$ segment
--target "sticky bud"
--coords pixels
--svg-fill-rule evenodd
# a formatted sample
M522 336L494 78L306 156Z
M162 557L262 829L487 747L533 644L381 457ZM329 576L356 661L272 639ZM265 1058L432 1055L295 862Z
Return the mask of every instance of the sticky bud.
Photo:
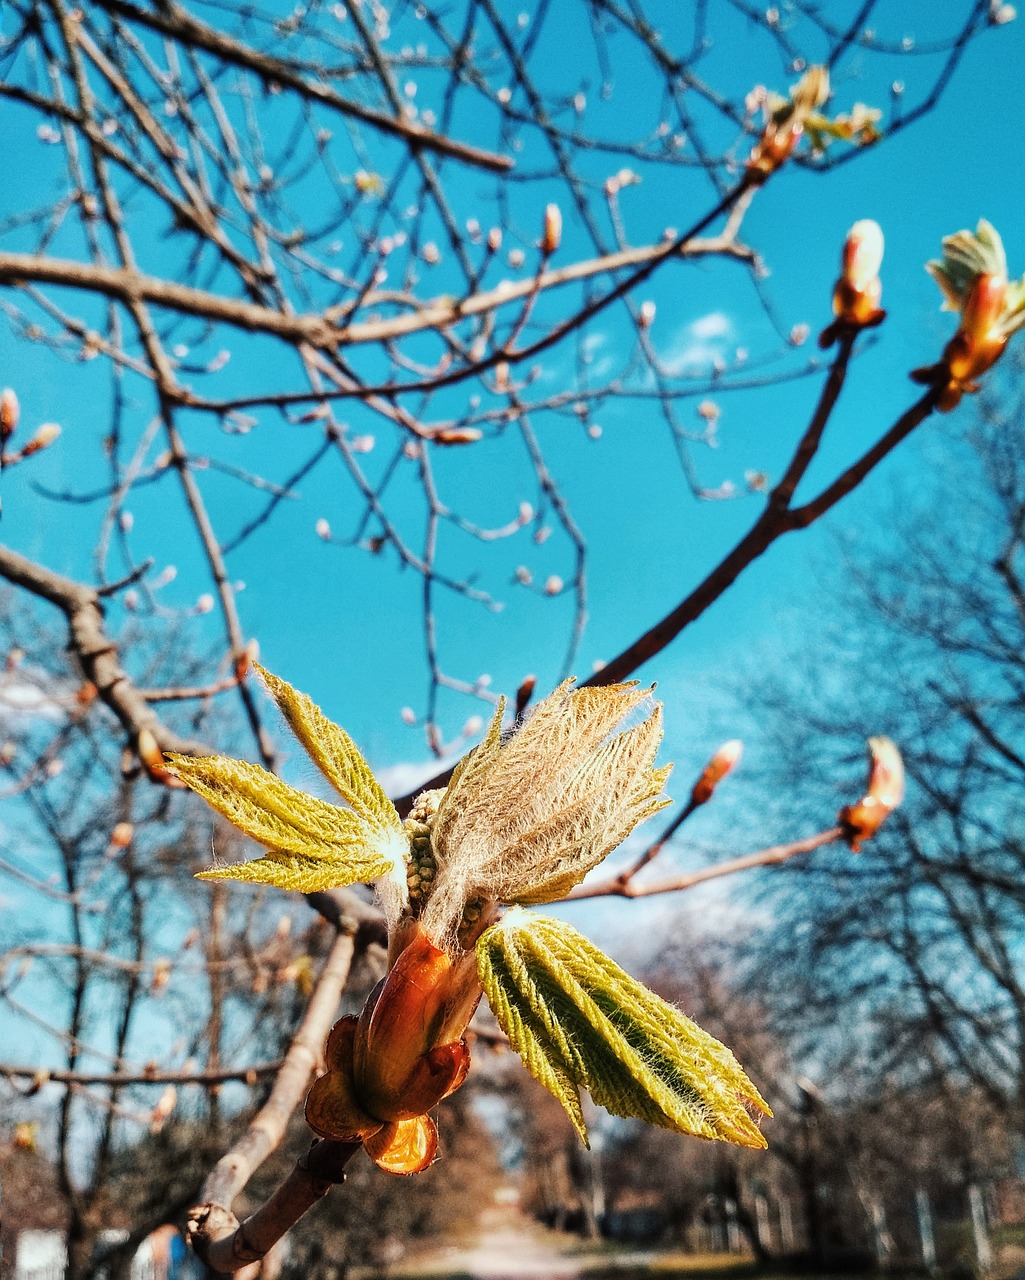
M61 434L61 427L55 423L48 423L41 426L33 436L25 445L21 451L21 457L26 458L46 448L56 441Z
M482 432L475 428L441 428L432 433L430 438L434 443L442 445L462 445L478 442L482 437Z
M888 737L878 736L868 739L869 773L866 793L856 804L844 807L838 814L838 821L852 850L857 852L864 841L874 835L884 820L901 802L904 796L904 766L897 747Z
M828 347L845 330L873 327L881 323L886 313L879 306L882 289L879 273L884 249L884 238L879 224L869 218L854 223L847 235L841 257L841 275L835 285L832 304L836 320L821 333L819 341L821 347Z
M139 731L136 743L136 753L150 779L173 789L179 789L185 786L169 771L155 737L150 729L144 728Z
M488 232L487 243L489 251L496 254L501 248L503 236L501 228L494 227Z
M549 203L546 207L544 215L543 234L541 245L541 251L546 258L556 252L560 246L562 235L562 219L561 212L557 204Z
M4 388L0 396L0 442L5 442L14 432L18 424L20 413L20 407L17 395L12 388Z
M258 661L260 652L259 643L255 638L249 641L240 653L235 657L234 672L236 680L240 682L246 678L254 663Z
M693 787L690 799L690 807L695 808L709 802L717 786L736 766L742 755L743 748L741 740L729 740L716 751L707 764Z
M517 719L523 714L533 694L536 684L536 675L528 674L521 683L517 691L515 701L515 715Z
M20 1122L15 1125L12 1142L15 1149L34 1153L38 1150L37 1143L37 1137L39 1126L37 1122Z
M98 690L95 684L90 681L85 681L76 689L75 700L78 705L84 707L89 705L98 697Z
M123 849L129 846L132 840L134 831L132 822L123 821L116 824L111 833L110 840L110 848Z

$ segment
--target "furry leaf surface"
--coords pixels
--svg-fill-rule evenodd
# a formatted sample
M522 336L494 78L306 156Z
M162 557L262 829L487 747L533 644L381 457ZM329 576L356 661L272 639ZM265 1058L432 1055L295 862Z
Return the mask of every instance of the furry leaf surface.
M395 864L401 833L385 838L357 814L297 790L257 765L224 757L192 757L176 755L168 757L178 777L235 826L271 851L264 858L200 873L202 878L248 880L306 892L372 880L388 872Z
M616 1115L640 1118L658 1127L755 1148L767 1145L748 1108L771 1116L771 1112L728 1048L626 973L583 936L563 922L515 909L484 933L477 943L478 974L496 1017L529 1070L562 1103L581 1138L587 1142L578 1089L586 1087L594 1101Z
M401 819L354 742L344 730L328 718L310 698L255 663L258 674L279 708L290 728L313 761L332 785L359 816L379 829L401 831Z

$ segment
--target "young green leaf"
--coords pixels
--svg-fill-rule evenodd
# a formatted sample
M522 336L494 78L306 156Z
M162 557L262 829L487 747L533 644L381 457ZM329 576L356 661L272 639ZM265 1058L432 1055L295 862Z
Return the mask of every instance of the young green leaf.
M353 883L366 883L383 875L391 868L389 862L363 863L351 860L344 863L270 850L265 856L250 861L213 868L197 873L195 877L206 880L231 880L267 884L283 889L305 893L343 887Z
M212 870L205 877L254 880L307 891L368 881L383 875L393 867L401 850L402 832L384 836L355 813L300 792L257 765L224 757L192 757L172 754L168 758L177 776L241 831L271 850L265 859Z
M495 1015L532 1074L563 1104L580 1136L586 1140L577 1087L587 1087L594 1101L614 1114L637 1117L659 1127L756 1148L767 1145L748 1109L772 1114L730 1050L622 970L574 929L562 922L515 909L484 933L477 944L478 973Z
M366 761L348 734L326 716L310 698L257 664L253 665L298 740L327 779L360 817L382 830L401 831L401 820L394 806L381 787Z

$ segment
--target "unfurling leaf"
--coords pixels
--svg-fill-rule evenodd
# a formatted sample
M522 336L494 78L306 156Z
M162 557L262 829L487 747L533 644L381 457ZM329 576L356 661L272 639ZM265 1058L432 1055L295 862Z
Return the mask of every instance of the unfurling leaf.
M381 787L364 758L347 733L328 718L310 698L259 665L254 664L261 679L284 716L289 726L311 758L332 785L361 818L382 830L401 831L401 820L394 806Z
M482 935L476 946L480 979L496 1017L530 1071L562 1103L581 1138L587 1140L577 1089L586 1087L594 1101L616 1115L637 1117L659 1127L754 1148L767 1145L748 1109L770 1115L771 1111L728 1049L621 969L575 930L562 922L515 909Z
M528 905L552 901L565 895L641 822L669 802L661 794L670 769L652 767L662 734L661 706L650 704L650 692L633 683L575 690L568 680L534 708L518 731L502 744L498 713L484 741L469 755L444 794L433 823L431 847L437 862L437 878L422 918L429 933L443 944L455 938L465 905L472 899ZM650 713L631 729L625 723L646 709Z
M391 870L395 860L379 832L352 811L337 807L295 789L261 767L245 762L217 756L197 757L174 755L168 758L177 777L244 833L271 850L263 859L200 873L202 878L250 880L305 892L373 880Z

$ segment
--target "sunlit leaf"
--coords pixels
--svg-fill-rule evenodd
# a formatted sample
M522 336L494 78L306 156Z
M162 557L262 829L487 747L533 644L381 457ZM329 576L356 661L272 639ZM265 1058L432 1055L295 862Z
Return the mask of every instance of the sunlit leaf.
M577 1088L586 1087L594 1101L614 1114L637 1117L659 1127L756 1148L767 1145L748 1108L769 1115L769 1109L730 1051L722 1044L622 970L574 929L562 922L515 909L481 936L476 948L480 978L495 1015L531 1073L557 1097L586 1142Z
M168 757L177 777L238 828L271 851L262 859L202 873L204 878L249 880L307 891L374 880L393 868L397 843L382 842L380 834L355 813L300 792L257 765L224 757L192 757L176 755Z
M378 828L401 830L401 820L394 806L381 787L366 761L348 734L328 718L310 698L259 665L254 664L259 675L284 716L290 728L319 769L359 816Z

